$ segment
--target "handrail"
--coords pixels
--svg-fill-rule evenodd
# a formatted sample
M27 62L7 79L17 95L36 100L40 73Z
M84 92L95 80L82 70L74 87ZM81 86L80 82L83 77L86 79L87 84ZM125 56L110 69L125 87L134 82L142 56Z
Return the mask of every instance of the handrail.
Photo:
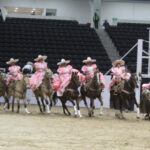
M122 56L120 60L122 60L135 48L138 44L137 42L129 51ZM111 68L104 74L106 75L110 72L112 68Z

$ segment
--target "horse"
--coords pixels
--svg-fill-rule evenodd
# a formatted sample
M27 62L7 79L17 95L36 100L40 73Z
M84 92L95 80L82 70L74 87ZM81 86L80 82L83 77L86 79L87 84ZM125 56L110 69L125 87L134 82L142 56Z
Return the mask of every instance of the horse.
M140 105L141 109L142 112L145 113L146 113L145 118L145 120L150 120L150 90L149 89L145 89L142 93L142 97Z
M62 104L63 109L63 113L66 115L70 116L71 114L66 105L66 102L69 101L73 104L74 108L74 113L76 118L77 114L79 117L82 117L82 113L81 115L79 104L80 100L79 95L79 91L78 89L80 86L79 76L78 76L77 72L72 72L72 74L71 79L69 84L65 89L64 94L63 92L63 96L58 96L58 97L60 100ZM76 101L76 106L74 101L74 100ZM77 109L76 107L77 104Z
M98 101L99 99L101 105L100 108L100 115L103 115L103 101L101 95L103 89L102 86L103 85L100 79L100 73L98 69L97 69L94 74L94 75L93 79L89 81L87 89L85 91L85 85L82 85L81 88L81 99L83 99L85 105L88 111L89 118L90 116L91 118L94 113L94 107L95 109L94 103L94 99L98 98ZM90 98L90 109L89 109L86 101L86 97Z
M49 69L47 69L43 80L41 84L38 89L37 89L33 91L35 95L40 111L41 112L45 112L45 109L49 115L51 112L51 108L53 103L52 103L53 101L55 105L56 103L55 99L53 99L53 95L54 93L52 87L52 71ZM43 107L43 111L40 104L39 98L41 98L41 100ZM50 102L50 109L49 106L49 102L47 98L49 98ZM45 107L44 100L46 104L46 110Z
M0 97L4 97L5 100L6 98L6 86L7 88L6 83L6 74L2 72L0 72Z
M17 81L11 80L6 89L7 94L6 98L7 96L7 100L6 102L8 105L9 107L9 98L12 96L13 97L12 102L12 112L14 112L14 101L16 98L17 102L17 113L19 113L20 109L20 100L23 99L23 100L25 111L27 114L31 114L30 113L27 108L26 99L26 92L29 87L29 81L28 76L23 76L23 78L22 79Z
M131 76L129 80L128 81L122 80L122 82L123 86L121 87L119 83L116 82L111 89L110 93L114 108L116 110L115 115L117 118L124 119L123 110L123 105L126 104L127 104L128 107L128 101L131 100L132 100L137 107L137 118L139 118L140 113L139 104L137 102L135 93L134 89L139 87L138 84L138 79L136 75L135 74L131 74ZM118 109L120 110L120 114L118 114Z

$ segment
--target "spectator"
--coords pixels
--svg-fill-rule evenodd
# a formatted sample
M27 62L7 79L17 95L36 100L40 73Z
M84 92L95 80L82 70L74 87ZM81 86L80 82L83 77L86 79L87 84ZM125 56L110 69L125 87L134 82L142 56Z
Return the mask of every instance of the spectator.
M93 19L94 25L96 30L97 28L98 30L99 21L99 17L95 11L95 13Z

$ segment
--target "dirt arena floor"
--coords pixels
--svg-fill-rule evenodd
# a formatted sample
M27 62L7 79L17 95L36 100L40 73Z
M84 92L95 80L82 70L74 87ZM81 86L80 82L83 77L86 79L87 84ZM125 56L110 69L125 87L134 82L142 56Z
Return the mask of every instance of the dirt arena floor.
M87 115L87 110L83 108L81 110L84 118L76 118L72 115L73 116L68 117L63 115L61 107L54 107L52 110L52 114L49 115L45 114L40 114L37 106L33 105L28 107L32 113L29 115L25 114L22 105L20 114L13 113L10 111L4 111L1 105L0 114L0 150L150 150L150 121L146 121L142 119L137 120L135 112L130 112L125 114L127 120L119 120L114 117L114 111L109 109L104 109L104 115L99 117L97 109L95 112L95 117L89 118ZM71 111L73 115L73 110L74 109L69 108Z

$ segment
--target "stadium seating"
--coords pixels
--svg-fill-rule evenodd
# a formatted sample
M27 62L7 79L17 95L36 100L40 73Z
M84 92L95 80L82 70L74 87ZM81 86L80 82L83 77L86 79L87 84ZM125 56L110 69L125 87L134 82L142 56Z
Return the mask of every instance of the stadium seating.
M108 33L114 43L117 48L117 49L119 53L121 57L122 56L135 44L136 44L138 39L141 39L148 40L148 29L146 28L150 27L150 24L146 24L128 23L118 23L118 25L116 26L109 26L105 27L106 32ZM137 55L137 51L135 50L132 52L125 58L126 64L127 65L129 70L134 73L135 71L136 73L136 67ZM143 68L142 72L145 73L147 73L147 69L148 67L146 62L148 61L146 60L144 60L143 63ZM148 48L148 44L144 44L144 50L147 50Z
M37 19L15 18L6 18L5 22L0 21L0 67L8 67L5 62L9 60L11 56L12 57L20 59L19 65L22 67L28 61L32 61L40 54L49 56L47 60L50 68L55 72L57 68L57 62L59 62L61 58L63 58L71 60L71 64L77 69L81 69L82 64L82 60L89 56L97 60L97 64L102 72L104 73L111 67L111 63L101 42L99 38L94 29L90 28L89 26L80 24L76 21L57 20Z

